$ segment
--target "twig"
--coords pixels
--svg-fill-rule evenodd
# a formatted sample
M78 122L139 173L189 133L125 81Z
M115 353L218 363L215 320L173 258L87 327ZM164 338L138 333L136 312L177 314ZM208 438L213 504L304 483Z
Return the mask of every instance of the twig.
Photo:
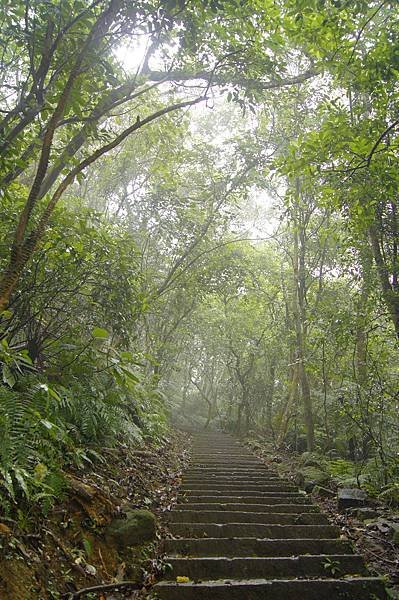
M75 600L85 595L93 592L108 591L114 591L124 587L138 590L143 588L143 584L138 584L137 581L125 581L117 583L109 584L102 584L94 586L83 588L75 592L70 593L64 597L67 600Z
M393 561L383 557L382 555L379 555L367 548L365 548L364 552L372 555L378 559L378 561L381 561L391 565L396 566L398 565L398 561L397 560Z
M107 570L107 568L104 561L101 551L101 548L98 548L98 551L99 557L101 561L102 565L104 569L105 574L109 577L111 577Z

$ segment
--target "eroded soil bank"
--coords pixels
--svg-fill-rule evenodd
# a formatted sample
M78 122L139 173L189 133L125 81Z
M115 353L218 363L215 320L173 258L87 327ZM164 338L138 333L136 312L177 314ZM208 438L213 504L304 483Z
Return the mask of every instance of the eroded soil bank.
M8 518L0 516L0 600L58 600L77 597L76 591L103 583L111 584L124 580L150 584L162 566L156 560L158 540L163 536L162 515L175 500L180 478L189 456L189 436L176 432L171 432L156 445L149 442L138 448L129 448L122 444L115 448L103 448L96 461L79 470L74 470L65 474L69 487L63 497L45 516L36 511L28 513L20 511ZM125 593L113 597L132 597L132 585ZM99 592L94 595L84 595L85 598L103 598Z

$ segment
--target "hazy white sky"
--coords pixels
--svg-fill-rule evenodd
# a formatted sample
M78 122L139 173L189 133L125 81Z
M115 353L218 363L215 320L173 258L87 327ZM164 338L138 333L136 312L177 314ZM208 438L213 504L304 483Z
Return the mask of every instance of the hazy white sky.
M224 95L216 94L207 105L201 103L189 109L192 116L191 128L194 133L201 128L201 121L209 119L208 115L212 114L214 119L213 144L222 146L228 144L230 139L239 136L247 126L250 130L257 125L252 114L245 118L231 119L233 123L241 122L241 132L237 129L232 130L228 113L237 114L241 110L237 105L227 102ZM279 223L274 206L276 200L268 191L254 188L249 201L248 210L242 211L243 227L248 230L250 235L256 238L271 236L276 230ZM130 44L123 44L116 52L116 56L127 73L135 73L140 70L149 45L149 39L144 35L141 39L132 40ZM162 68L161 62L157 67ZM157 60L155 55L153 62Z

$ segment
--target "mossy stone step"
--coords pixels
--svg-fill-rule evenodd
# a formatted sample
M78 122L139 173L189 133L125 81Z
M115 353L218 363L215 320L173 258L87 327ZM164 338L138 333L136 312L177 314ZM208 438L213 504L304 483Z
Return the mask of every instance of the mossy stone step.
M229 494L225 491L221 492L214 490L210 493L209 490L193 490L191 491L186 491L184 495L180 496L180 501L201 502L215 501L224 502L234 502L267 504L287 502L295 504L304 504L309 502L308 497L300 493L280 492L259 493L255 491L237 493L236 491Z
M182 510L197 511L208 511L212 510L219 511L237 512L272 513L292 513L296 514L301 513L315 513L319 512L318 506L311 504L270 504L260 503L256 504L242 503L232 503L206 502L188 503L179 503L174 510L178 511Z
M262 557L296 556L306 554L314 555L348 554L352 551L352 545L348 540L334 539L260 539L253 537L233 538L205 538L199 539L193 538L165 539L162 544L163 552L171 556L183 556L212 557L216 556L235 557L245 557L249 556Z
M221 557L171 558L167 561L172 565L172 573L174 577L181 575L188 577L192 580L232 578L236 579L261 578L266 579L279 577L284 578L310 578L314 577L331 578L331 569L336 570L340 577L354 573L364 576L369 575L361 556L350 554L345 555L337 555L319 556L321 555L278 557L251 557L231 558Z
M213 482L207 483L200 482L196 483L185 483L183 482L181 486L181 491L190 490L213 490L216 484L218 491L265 491L293 491L299 489L292 484L278 483L266 484L268 483L253 483L249 482L245 483L223 483L217 484Z
M207 581L195 583L190 583L161 582L155 586L155 591L161 600L312 600L386 600L387 596L381 581L376 578L361 578L336 579L270 580L260 579L256 580L252 579L239 581L233 580Z
M225 524L215 523L170 523L170 529L173 534L185 537L246 537L251 536L275 539L302 538L333 538L339 536L339 531L337 527L329 525L279 525L252 523L247 523L238 521Z
M235 522L269 524L294 525L320 525L328 523L326 516L321 513L286 513L254 512L222 511L210 510L206 511L174 510L169 516L170 522L179 523L216 523L221 524Z

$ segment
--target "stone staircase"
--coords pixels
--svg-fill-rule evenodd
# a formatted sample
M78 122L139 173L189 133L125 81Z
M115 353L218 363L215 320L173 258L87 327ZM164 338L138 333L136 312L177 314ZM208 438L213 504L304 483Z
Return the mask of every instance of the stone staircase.
M370 577L361 556L353 554L349 541L339 539L339 529L329 524L327 519L293 483L282 479L264 465L231 436L219 433L194 434L193 459L182 483L180 501L170 514L170 530L175 539L164 540L164 551L172 568L170 579L158 583L154 589L156 597L165 600L332 600L378 600L387 598L382 582L377 578ZM190 582L177 582L176 577L188 577Z

